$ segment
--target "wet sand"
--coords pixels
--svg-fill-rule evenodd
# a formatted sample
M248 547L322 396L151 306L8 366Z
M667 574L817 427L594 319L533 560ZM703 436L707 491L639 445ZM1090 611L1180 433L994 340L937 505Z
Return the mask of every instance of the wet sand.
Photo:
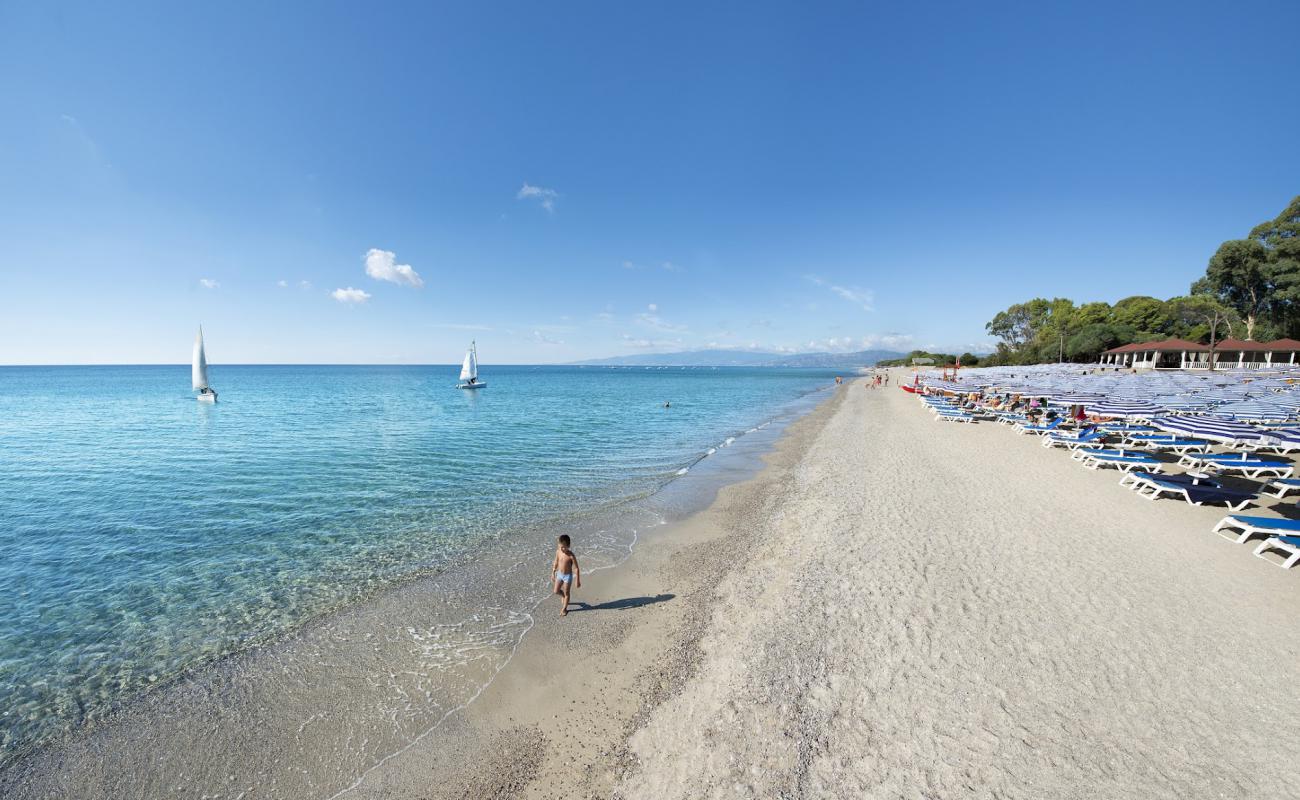
M652 535L618 568L590 574L574 597L585 604L562 620L546 605L514 657L474 704L366 776L345 798L532 797L1073 797L1268 798L1300 796L1294 743L1300 740L1300 625L1300 571L1283 572L1209 532L1224 511L1171 501L1146 502L1118 486L1116 474L1086 471L1065 455L996 425L940 425L897 388L874 392L856 380L787 431L758 477L724 489L709 510Z

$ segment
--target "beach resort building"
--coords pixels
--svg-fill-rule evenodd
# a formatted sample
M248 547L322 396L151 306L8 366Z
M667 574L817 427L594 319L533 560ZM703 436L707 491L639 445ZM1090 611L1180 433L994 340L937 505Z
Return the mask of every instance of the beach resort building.
M1107 366L1117 366L1138 369L1208 369L1210 365L1210 346L1181 339L1171 338L1163 341L1132 343L1113 348L1102 353L1100 363ZM1216 344L1214 358L1216 368L1262 369L1295 365L1300 351L1300 341L1293 339L1281 339L1269 342L1261 342L1228 338Z

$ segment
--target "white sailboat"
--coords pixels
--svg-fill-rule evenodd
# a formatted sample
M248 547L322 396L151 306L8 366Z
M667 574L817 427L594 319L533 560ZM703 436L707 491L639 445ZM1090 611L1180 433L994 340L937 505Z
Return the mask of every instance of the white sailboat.
M200 325L194 344L192 362L192 388L199 392L197 399L201 402L208 402L215 403L217 399L217 394L209 385L207 364L202 330Z
M461 389L477 389L485 387L486 383L478 380L478 366L475 342L471 341L471 346L466 353L460 374L460 381L455 388Z

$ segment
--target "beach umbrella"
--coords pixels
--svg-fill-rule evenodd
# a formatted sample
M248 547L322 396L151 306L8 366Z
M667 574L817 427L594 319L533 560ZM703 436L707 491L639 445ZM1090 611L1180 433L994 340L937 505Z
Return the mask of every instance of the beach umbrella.
M922 382L927 388L938 391L957 393L964 393L979 392L978 387L971 385L966 385L940 379L923 379Z
M1167 413L1166 409L1148 401L1140 399L1133 400L1114 398L1110 398L1087 406L1088 414L1107 417L1150 419Z
M1300 429L1292 428L1285 428L1266 432L1265 440L1269 441L1273 441L1279 444L1293 447L1300 446Z
M1251 442L1266 438L1268 432L1242 422L1227 418L1209 415L1194 416L1169 415L1153 419L1152 424L1161 429L1198 438L1233 444L1250 441Z
M1215 414L1240 420L1264 422L1282 422L1295 419L1295 412L1277 403L1261 400L1248 400L1222 405L1215 409Z

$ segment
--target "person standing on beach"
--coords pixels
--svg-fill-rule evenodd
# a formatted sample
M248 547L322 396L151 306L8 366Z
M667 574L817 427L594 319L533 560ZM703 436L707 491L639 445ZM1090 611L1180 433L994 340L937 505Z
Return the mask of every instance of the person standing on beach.
M552 569L552 580L554 588L554 593L562 597L563 603L560 615L567 616L572 585L581 588L580 568L576 555L572 552L570 536L563 534L558 537L557 548Z

